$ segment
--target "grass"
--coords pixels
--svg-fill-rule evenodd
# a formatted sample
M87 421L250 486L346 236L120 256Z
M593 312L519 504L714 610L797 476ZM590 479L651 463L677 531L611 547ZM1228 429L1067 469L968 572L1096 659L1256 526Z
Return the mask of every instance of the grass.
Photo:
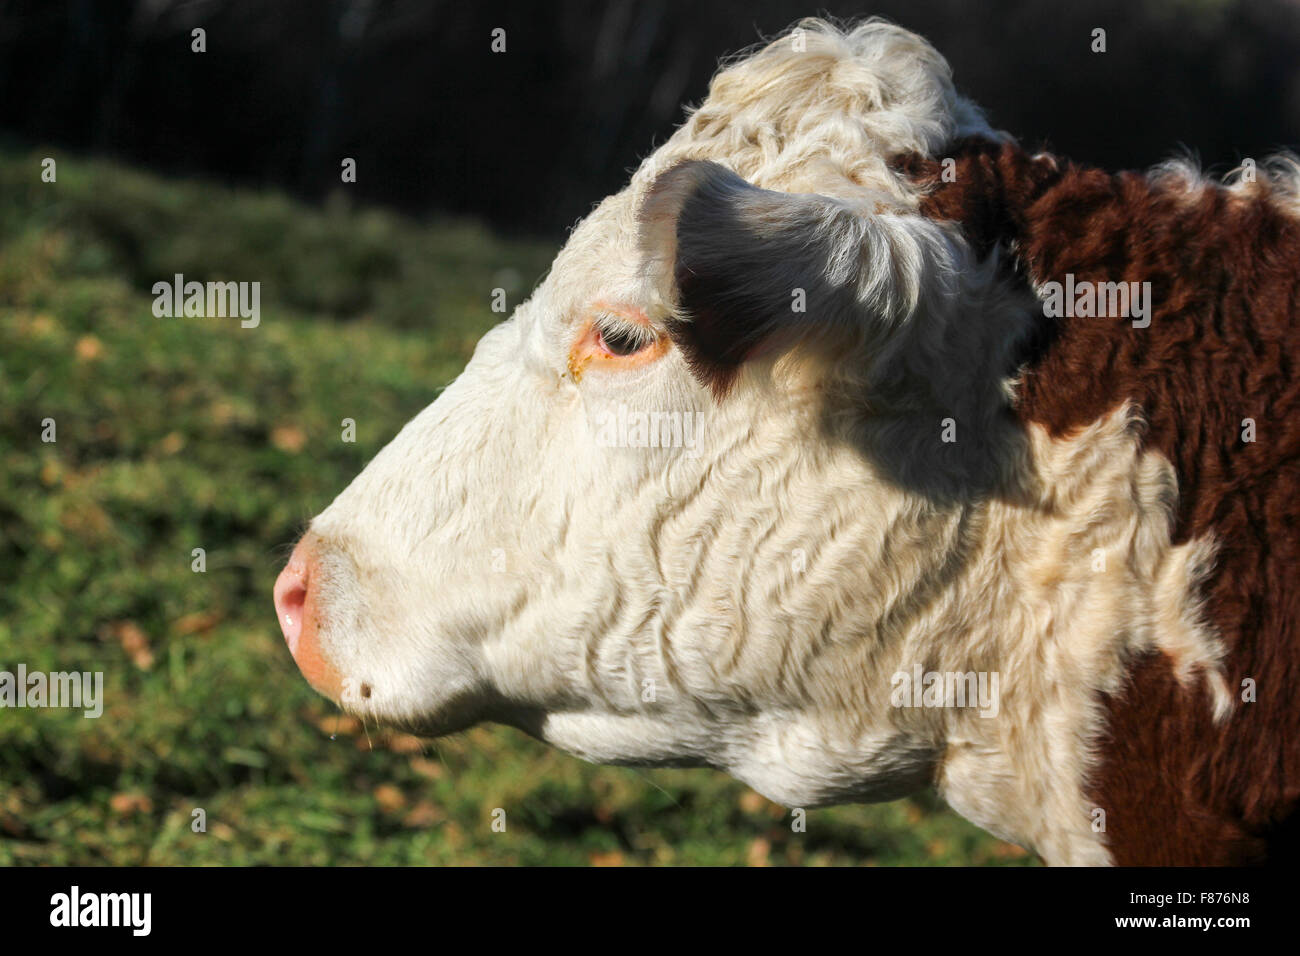
M542 273L555 249L545 243L505 241L468 222L417 224L337 198L316 209L276 195L152 177L109 163L59 155L57 183L41 182L41 153L0 152L0 669L103 671L106 703L98 720L73 711L0 709L0 864L1026 864L1031 858L960 820L932 797L809 812L806 832L793 833L789 814L718 772L593 768L509 730L490 726L435 743L359 725L308 689L285 652L270 603L270 586L297 532L466 361L478 336L494 322L487 289L506 287L513 305ZM150 287L178 272L195 280L260 280L262 325L242 330L237 319L156 319ZM355 445L338 440L344 417L357 420ZM191 570L195 548L205 549L206 571ZM506 832L492 829L495 808L506 810ZM46 419L55 421L56 442L40 440Z

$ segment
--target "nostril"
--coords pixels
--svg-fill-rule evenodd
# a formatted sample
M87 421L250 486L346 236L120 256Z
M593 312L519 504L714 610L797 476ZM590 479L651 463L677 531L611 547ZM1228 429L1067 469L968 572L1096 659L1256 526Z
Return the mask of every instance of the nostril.
M319 540L309 532L298 543L284 568L275 581L273 596L277 617L290 653L302 674L312 686L322 693L337 700L341 695L342 681L333 663L324 652L320 643L320 588L330 575L321 572L316 556Z
M292 561L278 576L274 590L274 601L280 625L291 654L296 652L299 637L302 631L304 618L308 584L305 571Z

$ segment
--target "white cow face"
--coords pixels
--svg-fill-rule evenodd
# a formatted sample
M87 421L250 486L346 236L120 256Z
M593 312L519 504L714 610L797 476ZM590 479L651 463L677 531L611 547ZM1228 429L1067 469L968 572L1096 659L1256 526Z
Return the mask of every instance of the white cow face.
M356 713L440 735L487 719L513 724L593 761L717 765L792 804L901 794L927 777L937 745L936 717L889 708L890 680L910 649L899 595L942 573L964 531L959 504L1003 481L1012 438L1001 430L1006 365L1019 319L950 232L911 213L914 198L884 166L885 151L925 150L955 130L957 109L942 61L911 34L878 24L850 43L832 31L808 37L796 57L772 48L719 76L709 101L632 179L576 229L536 294L483 339L463 374L408 425L313 523L276 585L277 610L295 658L312 684ZM940 442L946 420L985 435L981 442Z
M845 666L886 671L897 649L857 632L880 619L892 570L873 566L887 546L911 562L927 560L886 540L910 496L897 483L913 478L938 500L995 479L986 460L936 440L946 410L976 424L1002 401L996 376L927 374L925 340L962 298L958 247L941 228L911 215L862 213L842 200L758 189L717 163L680 163L608 200L576 230L536 295L482 340L465 372L397 436L311 526L277 587L278 608L296 659L313 684L355 712L438 735L487 719L512 723L570 750L600 761L708 763L762 780L768 791L813 802L839 792L805 794L802 777L824 779L819 768L783 769L801 779L770 779L771 754L812 729L827 709L869 725L890 694L888 679L865 684L844 700L834 674ZM929 764L923 737L882 720L859 763L875 761L881 794L914 785ZM989 348L971 324L967 354ZM946 517L935 517L933 533L946 534Z

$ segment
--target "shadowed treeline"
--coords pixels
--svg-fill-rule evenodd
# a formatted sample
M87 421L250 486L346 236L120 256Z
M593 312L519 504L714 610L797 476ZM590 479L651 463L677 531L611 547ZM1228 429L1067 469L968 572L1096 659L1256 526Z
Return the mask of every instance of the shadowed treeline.
M283 187L316 199L336 185L342 156L358 160L356 196L413 211L435 209L483 216L498 226L555 233L626 179L626 172L680 121L682 102L700 100L720 55L732 53L824 7L793 0L666 2L563 0L547 4L418 0L134 0L0 0L0 129L19 142L106 153L156 169ZM829 3L833 16L883 15L928 36L953 64L958 85L987 109L995 125L1075 157L1114 168L1149 165L1187 145L1207 163L1225 168L1300 140L1300 5L1281 0L1105 0L1067 4L1018 0L882 0L864 4ZM1107 29L1108 53L1096 55L1089 48L1092 28ZM207 30L207 53L190 52L190 30ZM506 53L491 52L491 32L506 30Z

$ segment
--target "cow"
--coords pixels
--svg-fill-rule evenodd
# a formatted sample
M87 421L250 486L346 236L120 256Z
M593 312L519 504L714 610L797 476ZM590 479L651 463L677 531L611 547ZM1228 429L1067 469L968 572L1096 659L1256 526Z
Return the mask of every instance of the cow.
M296 665L315 688L360 717L437 737L484 722L507 724L594 763L716 767L790 808L891 800L930 786L968 820L1059 865L1259 862L1290 851L1300 779L1295 521L1300 505L1295 333L1300 226L1292 171L1227 188L1170 170L1114 177L1022 150L954 88L947 62L921 37L878 19L842 27L812 19L722 69L684 123L574 229L535 293L481 340L464 372L394 438L309 526L274 585L276 613Z

